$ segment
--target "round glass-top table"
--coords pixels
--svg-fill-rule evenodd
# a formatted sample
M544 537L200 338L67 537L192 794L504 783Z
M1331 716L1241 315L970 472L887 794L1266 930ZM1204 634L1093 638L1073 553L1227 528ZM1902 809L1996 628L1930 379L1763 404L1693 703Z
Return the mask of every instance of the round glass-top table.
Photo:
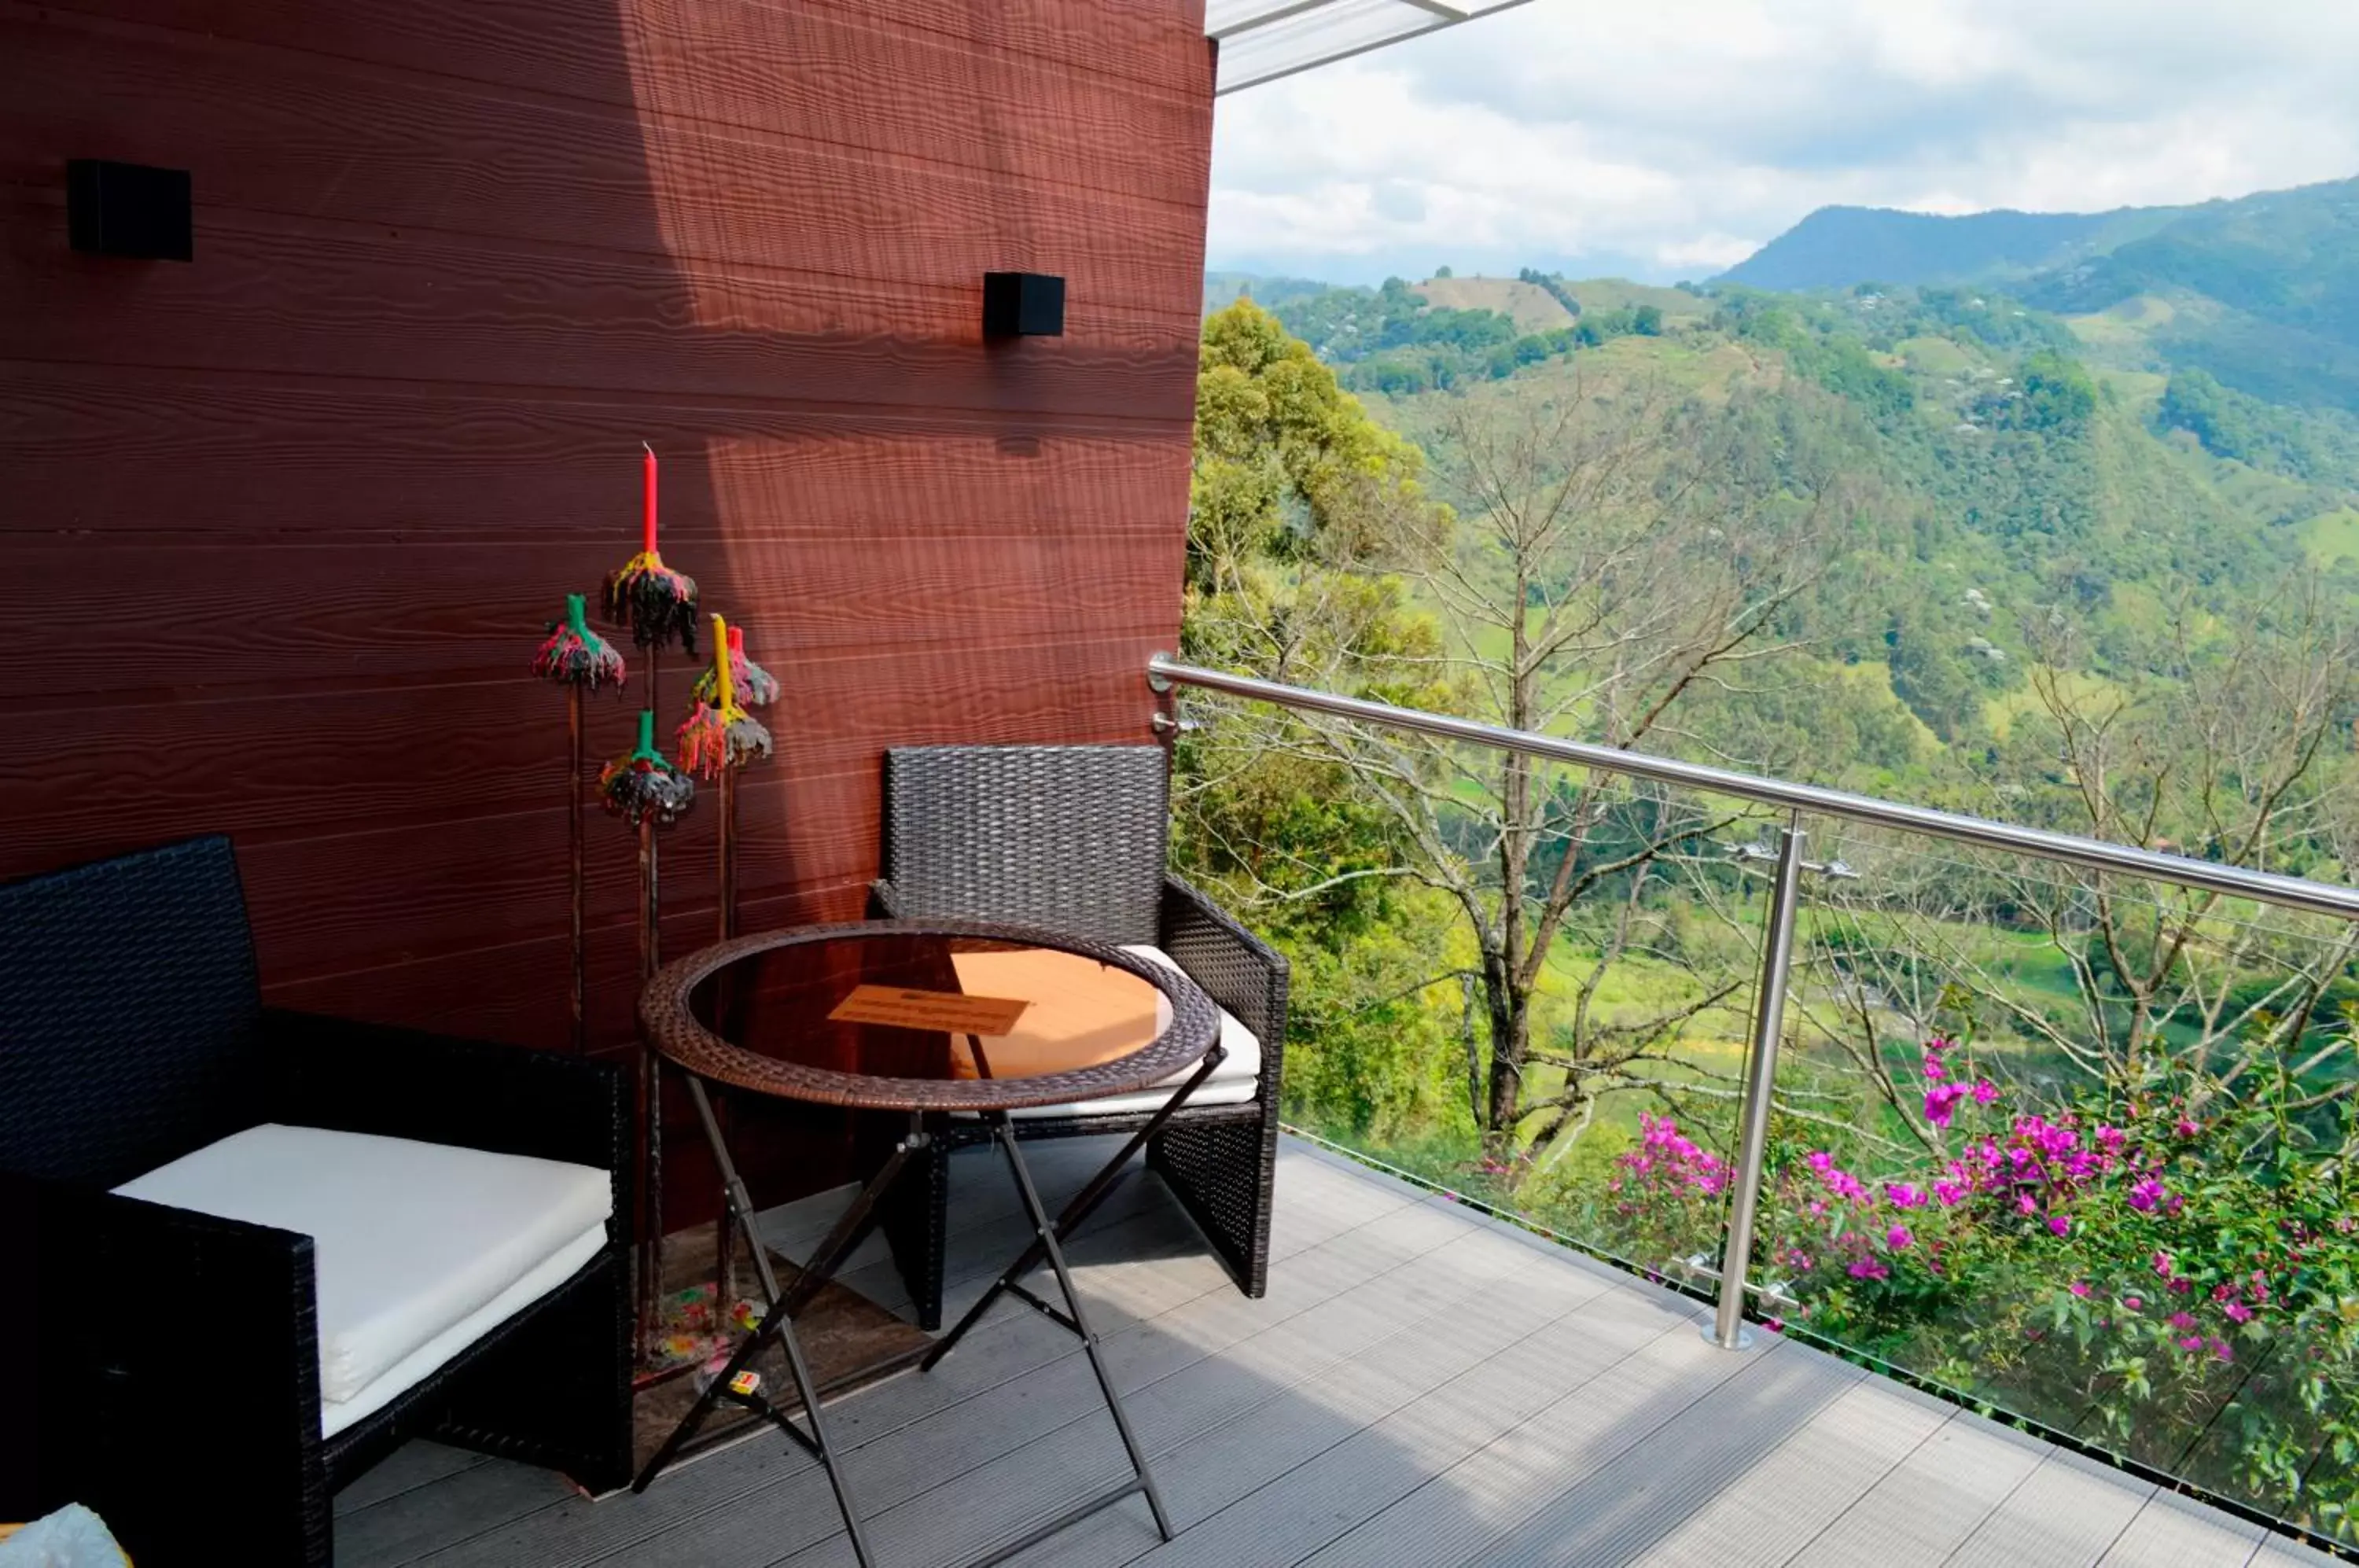
M1067 1268L1061 1243L1117 1183L1136 1155L1223 1061L1218 1008L1185 974L1115 947L1030 928L975 922L881 921L765 932L713 945L660 969L643 989L639 1016L656 1051L682 1071L723 1181L732 1219L745 1235L770 1307L634 1483L641 1491L679 1454L719 1402L732 1402L769 1420L822 1463L863 1568L874 1561L828 1433L793 1321L876 1223L878 1205L913 1155L929 1145L928 1116L964 1113L982 1117L1002 1151L1035 1234L1024 1250L919 1364L930 1370L1004 1293L1025 1301L1080 1338L1130 1458L1134 1475L973 1564L993 1564L1133 1494L1144 1495L1162 1538L1172 1538L1168 1517ZM908 1130L785 1290L779 1289L707 1087L908 1116ZM1042 1204L1009 1123L1007 1111L1165 1088L1170 1097L1052 1220ZM782 1345L809 1432L740 1376L772 1344ZM1061 1309L1022 1283L1044 1261L1053 1269L1065 1303Z
M1144 1090L1199 1063L1219 1036L1218 1009L1187 975L1113 946L1007 925L892 921L797 929L746 937L704 949L658 972L642 995L641 1018L658 1051L696 1078L742 1090L835 1105L897 1111L987 1111L1054 1105Z

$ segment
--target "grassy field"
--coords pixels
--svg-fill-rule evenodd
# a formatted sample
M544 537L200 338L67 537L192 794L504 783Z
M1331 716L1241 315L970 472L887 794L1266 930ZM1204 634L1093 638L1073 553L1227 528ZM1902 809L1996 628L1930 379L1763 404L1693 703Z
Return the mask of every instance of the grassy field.
M1984 710L1985 719L1995 739L2006 740L2016 719L2043 712L2041 696L2028 682L2025 685L1986 700ZM2076 703L2104 701L2107 697L2125 695L2117 684L2102 675L2088 671L2064 671L2058 674L2058 685Z
M2339 561L2359 561L2359 510L2346 507L2312 517L2299 525L2299 536L2310 558L2322 565L2332 565Z
M1920 374L1940 376L1959 376L1984 362L1983 358L1947 338L1921 336L1901 341L1897 347L1901 361L1910 369Z
M1571 325L1575 317L1541 287L1516 279L1472 277L1431 279L1415 288L1434 307L1448 309L1484 309L1508 315L1520 332L1531 332Z

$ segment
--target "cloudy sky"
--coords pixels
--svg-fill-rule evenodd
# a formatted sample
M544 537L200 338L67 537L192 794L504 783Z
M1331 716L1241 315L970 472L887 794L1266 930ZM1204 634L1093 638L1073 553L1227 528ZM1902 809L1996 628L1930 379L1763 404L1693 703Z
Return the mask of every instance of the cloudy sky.
M2359 0L1535 0L1522 8L1218 100L1208 265L1350 281L1542 267L1576 277L1616 273L1658 281L1711 276L1822 204L1850 202L1955 213L2000 206L2064 212L2188 201L2359 174Z

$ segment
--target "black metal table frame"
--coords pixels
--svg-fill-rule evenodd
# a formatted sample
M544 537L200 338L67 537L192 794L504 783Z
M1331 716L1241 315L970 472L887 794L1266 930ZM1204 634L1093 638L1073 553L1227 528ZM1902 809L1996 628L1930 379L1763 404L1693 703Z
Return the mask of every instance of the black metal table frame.
M768 1304L765 1316L638 1475L631 1489L640 1494L690 1441L719 1403L734 1403L773 1423L819 1461L830 1484L862 1568L875 1568L873 1553L821 1410L825 1389L813 1380L793 1323L875 1225L879 1203L912 1157L931 1143L920 1112L912 1112L910 1129L828 1233L791 1286L781 1292L756 1224L752 1201L731 1157L702 1079L691 1070L683 1073L723 1181L729 1213L752 1252ZM968 1564L968 1568L990 1568L1133 1494L1144 1495L1161 1540L1173 1540L1174 1531L1066 1262L1062 1245L1127 1175L1133 1160L1226 1058L1225 1047L1214 1040L1194 1072L1051 1221L1032 1180L1006 1110L980 1111L1003 1151L1034 1235L1023 1252L919 1363L920 1372L937 1366L1004 1293L1016 1297L1080 1339L1129 1459L1134 1475ZM739 1394L730 1384L774 1342L781 1345L810 1432L756 1390ZM1021 1282L1044 1260L1050 1265L1066 1304L1062 1311ZM988 1075L979 1040L968 1036L976 1062Z

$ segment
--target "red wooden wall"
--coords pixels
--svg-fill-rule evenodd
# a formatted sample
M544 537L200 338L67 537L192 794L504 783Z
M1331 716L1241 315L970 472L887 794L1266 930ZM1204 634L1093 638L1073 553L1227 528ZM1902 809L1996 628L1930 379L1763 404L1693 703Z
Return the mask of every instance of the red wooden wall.
M1211 113L1201 0L0 0L0 626L2 877L212 829L236 836L269 995L288 1004L554 1047L566 1039L562 695L526 673L544 620L634 550L640 441L663 456L666 549L786 687L767 719L781 750L744 789L745 926L857 916L875 862L879 751L905 741L1149 739L1143 659L1177 637ZM79 156L189 168L197 201L193 264L98 259L67 248L63 168ZM592 822L594 1047L627 1047L633 989L629 833ZM1068 278L1067 335L987 346L978 328L984 270L1035 269ZM711 811L666 836L668 942L679 953L712 931ZM593 702L593 751L625 750L646 667L634 652L631 697ZM665 725L681 716L687 678L675 652L665 676Z

